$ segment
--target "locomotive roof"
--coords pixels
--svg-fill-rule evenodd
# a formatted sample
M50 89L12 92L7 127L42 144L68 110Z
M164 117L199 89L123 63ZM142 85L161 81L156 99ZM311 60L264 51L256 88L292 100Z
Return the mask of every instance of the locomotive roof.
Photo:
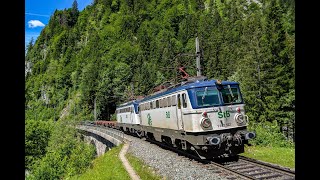
M134 104L138 104L139 101L138 100L134 100L132 101L131 101L121 104L118 106L116 107L119 108L124 107Z
M164 95L172 93L178 91L193 88L203 87L210 86L216 86L215 82L218 80L204 80L202 81L197 81L190 83L188 83L184 85L173 88L157 94L148 96L145 98L139 101L139 102L143 102L154 98L160 97ZM221 81L221 84L224 85L228 85L239 84L238 82L230 81Z

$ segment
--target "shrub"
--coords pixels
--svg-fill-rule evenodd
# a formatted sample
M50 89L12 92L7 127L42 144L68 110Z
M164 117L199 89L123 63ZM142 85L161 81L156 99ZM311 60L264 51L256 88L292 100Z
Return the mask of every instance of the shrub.
M76 174L81 173L89 166L94 157L95 150L93 146L82 141L77 132L71 125L71 123L66 121L57 121L56 126L51 135L46 155L40 160L36 162L33 166L31 173L32 175L27 179L63 179L72 176Z
M48 144L49 138L50 138L53 126L53 122L51 121L30 120L26 120L25 123L25 168L27 169L31 169L32 165L36 162L35 161L40 159L45 155Z
M248 129L256 132L256 138L250 140L250 143L254 145L264 146L279 147L294 147L294 143L291 141L287 140L285 136L280 132L280 128L277 122L273 121L272 123L268 122L253 123L249 125Z

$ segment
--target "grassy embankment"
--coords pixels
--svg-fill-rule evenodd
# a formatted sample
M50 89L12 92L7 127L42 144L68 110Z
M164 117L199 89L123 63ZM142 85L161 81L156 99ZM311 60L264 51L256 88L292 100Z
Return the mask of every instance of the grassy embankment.
M127 156L126 157L130 163L130 164L136 172L140 177L143 180L160 180L162 179L161 176L155 174L155 172L153 172L152 168L151 168L148 166L141 160L129 153L125 155Z
M83 180L98 179L108 179L131 180L123 165L119 157L119 153L124 145L122 145L113 148L102 156L101 156L94 160L92 168L88 169L85 173L80 175L71 179ZM252 146L245 146L245 152L241 154L241 155L263 161L291 168L295 168L295 149L287 147L274 147ZM162 178L155 174L152 169L148 166L142 161L131 154L127 152L126 157L131 165L142 180L159 180Z
M93 161L93 166L84 173L74 177L70 180L106 180L110 179L115 180L131 180L121 161L119 157L119 154L123 145L120 146L112 148L112 149L104 154L104 155L97 158ZM131 165L142 180L156 180L161 179L160 177L155 175L149 167L145 165L142 161L130 154L126 154L126 156Z
M295 150L294 148L284 147L272 147L252 146L246 146L245 148L245 152L241 154L241 155L255 159L262 161L268 162L273 164L277 164L281 166L292 168L295 168Z

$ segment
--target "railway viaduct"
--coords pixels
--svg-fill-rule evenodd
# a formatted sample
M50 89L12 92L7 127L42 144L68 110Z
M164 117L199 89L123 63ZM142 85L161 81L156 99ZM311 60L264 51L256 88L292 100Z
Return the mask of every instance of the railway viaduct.
M112 129L102 128L86 125L79 125L76 127L82 135L83 139L87 142L93 144L96 148L97 157L98 156L103 155L106 151L110 150L112 147L120 145L124 140L124 136L123 132Z
M96 126L84 125L78 125L76 127L82 135L85 141L86 141L95 145L96 149L97 155L98 156L102 155L112 147L120 145L121 143L125 143L124 146L120 152L119 156L125 168L132 180L140 180L140 177L136 173L129 163L127 159L125 158L125 154L128 150L130 141L126 140L124 137L124 133L120 131L114 129L97 127Z

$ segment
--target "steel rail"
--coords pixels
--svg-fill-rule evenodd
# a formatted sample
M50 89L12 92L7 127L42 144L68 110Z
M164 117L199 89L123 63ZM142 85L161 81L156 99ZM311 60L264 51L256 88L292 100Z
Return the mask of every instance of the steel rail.
M254 159L239 155L239 159L242 159L243 160L252 162L258 164L272 168L274 170L276 170L282 173L286 172L289 175L295 175L295 171L288 168L283 167L276 165L274 165L264 162Z

